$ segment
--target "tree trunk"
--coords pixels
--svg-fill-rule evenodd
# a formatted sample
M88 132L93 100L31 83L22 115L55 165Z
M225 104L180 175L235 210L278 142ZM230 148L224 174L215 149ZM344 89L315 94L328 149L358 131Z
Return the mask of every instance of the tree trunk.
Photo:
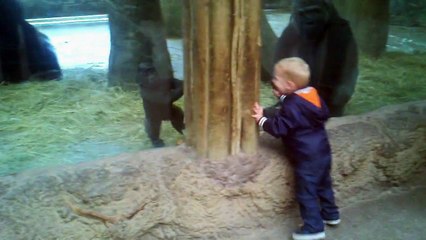
M155 67L162 78L171 78L173 74L169 52L168 53L166 38L159 0L108 0L109 6L109 19L111 38L111 47L109 59L109 63L108 82L110 86L120 86L126 89L136 89L136 80L137 66L141 61L152 60Z
M261 55L261 62L262 66L261 73L261 79L264 81L270 81L273 68L273 60L275 53L274 53L277 40L278 39L271 27L267 19L265 12L261 10L261 36L262 40ZM166 27L167 36L172 37L182 37L182 29L180 23L182 19L182 6L178 3L182 2L179 0L161 0L161 5ZM291 4L286 1L281 0L279 1L274 1L278 4L286 6L289 8Z
M350 0L336 0L334 3L341 16L349 20L357 42L361 52L375 58L379 57L384 51L385 53L389 29L389 12L390 0L360 0L356 1Z
M260 71L260 0L184 0L184 33L185 71L185 119L188 130L188 138L187 143L195 148L200 156L212 159L218 159L238 153L254 153L257 149L257 127L251 116L251 106L258 98Z

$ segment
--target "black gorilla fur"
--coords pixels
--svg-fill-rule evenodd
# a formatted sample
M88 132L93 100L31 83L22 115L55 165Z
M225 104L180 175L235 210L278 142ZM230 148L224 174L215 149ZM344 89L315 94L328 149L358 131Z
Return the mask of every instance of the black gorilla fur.
M274 63L278 62L280 59L290 57L299 57L305 60L311 68L311 78L310 85L316 87L330 110L330 116L339 116L343 115L345 105L350 99L354 91L358 75L358 55L357 46L348 22L339 16L335 8L329 1L321 0L293 0L293 10L289 24L284 30L282 34L278 40L275 52Z
M41 80L49 80L61 78L61 70L53 46L51 45L47 36L37 31L32 25L25 21L20 4L15 0L2 0L0 4L0 16L2 16L0 23L0 81L14 83L18 83L28 79L31 76Z
M138 74L138 78L141 96L143 101L143 105L145 113L145 130L151 141L154 147L160 147L164 146L164 142L160 137L161 123L165 120L170 120L172 125L179 133L183 134L184 127L184 114L181 108L174 104L173 103L183 95L183 81L174 78L168 79L162 79L158 77L156 70L151 62L143 62L139 65Z

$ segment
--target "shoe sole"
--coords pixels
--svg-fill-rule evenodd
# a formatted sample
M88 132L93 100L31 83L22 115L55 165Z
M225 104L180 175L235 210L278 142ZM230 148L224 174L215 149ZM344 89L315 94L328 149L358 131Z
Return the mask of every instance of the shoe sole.
M299 234L293 233L292 238L293 236L293 240L320 240L325 239L325 232L319 232L321 233L307 234Z
M340 224L341 220L339 219L335 220L323 220L324 224L326 224L330 226L336 226Z

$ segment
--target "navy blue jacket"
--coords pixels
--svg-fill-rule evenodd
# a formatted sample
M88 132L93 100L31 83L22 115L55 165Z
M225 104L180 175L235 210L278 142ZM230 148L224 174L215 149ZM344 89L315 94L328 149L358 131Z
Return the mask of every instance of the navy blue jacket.
M315 88L311 87L307 87L287 96L281 96L281 106L280 110L276 112L275 116L269 118L263 117L259 120L259 125L267 132L273 136L282 138L290 157L296 161L296 167L300 170L307 170L310 172L316 168L329 167L331 162L331 151L325 126L325 123L329 116L329 112L325 104L318 94Z

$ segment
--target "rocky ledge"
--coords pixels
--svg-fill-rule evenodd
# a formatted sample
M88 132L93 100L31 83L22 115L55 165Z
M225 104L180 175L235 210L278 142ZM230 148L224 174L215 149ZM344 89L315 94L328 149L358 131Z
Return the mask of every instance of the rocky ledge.
M281 141L261 133L259 154L255 156L238 155L218 161L197 158L192 150L184 146L157 149L126 154L111 158L57 168L31 170L15 175L0 177L0 239L121 239L125 240L140 239L244 239L244 235L261 228L266 228L279 219L285 218L289 211L294 206L292 168L288 160L283 157ZM426 101L419 101L385 108L363 115L330 119L327 126L333 151L333 175L337 200L340 206L346 206L354 202L379 195L386 189L409 181L419 173L425 172L426 160Z

